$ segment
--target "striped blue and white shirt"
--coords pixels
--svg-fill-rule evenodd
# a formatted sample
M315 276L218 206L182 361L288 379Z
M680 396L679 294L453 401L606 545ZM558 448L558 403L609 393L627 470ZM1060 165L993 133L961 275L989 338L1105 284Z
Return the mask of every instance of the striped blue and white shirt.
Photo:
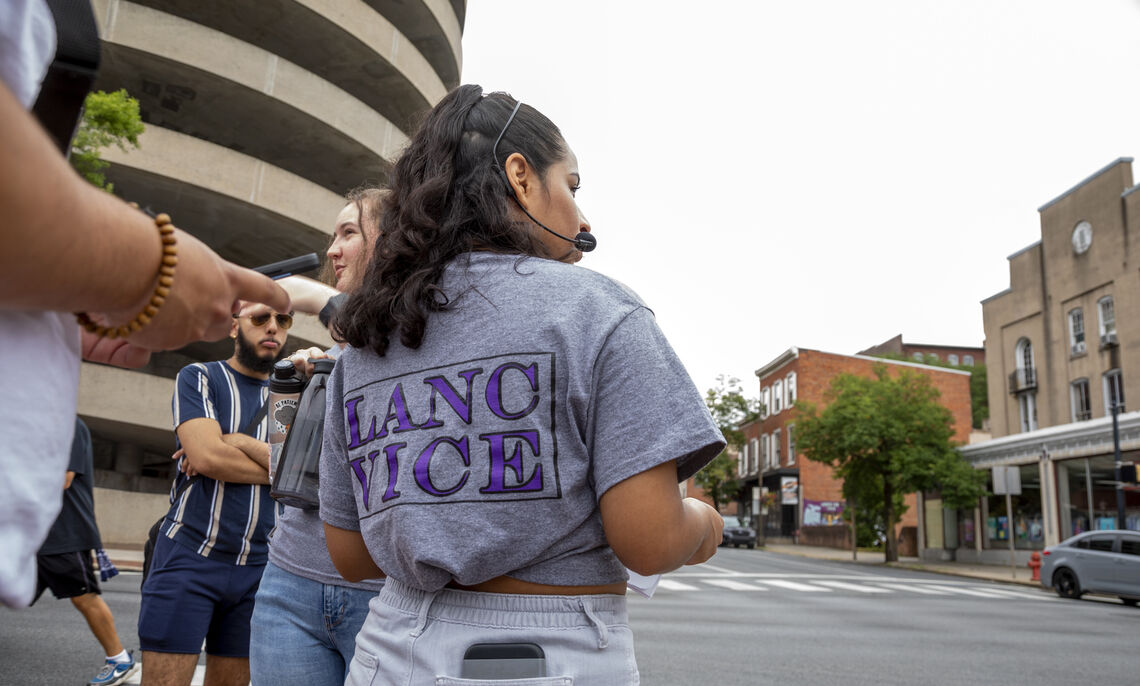
M175 499L176 490L187 477L179 470L171 489L171 506L162 529L164 535L208 558L240 565L265 565L267 560L267 536L274 523L274 509L269 486L223 482L203 476ZM240 374L223 361L189 364L179 372L172 404L174 429L189 420L204 417L217 421L223 434L243 432L267 398L269 382ZM269 424L263 419L249 435L263 441L267 440Z

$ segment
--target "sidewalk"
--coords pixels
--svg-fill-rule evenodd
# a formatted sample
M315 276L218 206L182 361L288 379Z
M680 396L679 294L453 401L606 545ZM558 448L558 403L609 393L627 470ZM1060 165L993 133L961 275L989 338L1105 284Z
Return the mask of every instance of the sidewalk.
M924 561L914 557L900 557L898 562L890 563L889 566L1000 582L1021 584L1040 588L1040 582L1031 580L1031 570L1026 566L1022 565L1011 570L1011 566ZM862 564L870 566L883 566L887 564L883 552L858 552L856 560L852 560L852 551L821 547L784 544L768 544L760 548L765 551L811 558Z

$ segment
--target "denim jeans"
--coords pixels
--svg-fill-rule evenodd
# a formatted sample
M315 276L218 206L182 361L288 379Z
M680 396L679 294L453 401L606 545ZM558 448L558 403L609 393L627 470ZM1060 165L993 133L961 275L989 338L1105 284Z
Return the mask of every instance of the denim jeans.
M251 684L270 686L339 686L343 684L355 649L355 638L368 613L368 602L376 596L376 592L320 583L288 572L270 562L266 567L257 595L251 622L250 649Z

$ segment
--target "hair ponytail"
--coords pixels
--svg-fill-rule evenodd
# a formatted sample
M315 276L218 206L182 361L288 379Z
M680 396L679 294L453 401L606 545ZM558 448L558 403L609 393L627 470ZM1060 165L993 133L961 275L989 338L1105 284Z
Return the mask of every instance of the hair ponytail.
M370 348L384 356L392 334L398 332L402 345L417 349L423 340L429 313L446 309L450 304L438 285L446 264L458 255L478 249L510 254L545 255L544 251L526 227L514 223L508 204L511 197L499 171L508 156L518 151L542 177L551 164L566 156L567 147L556 125L535 109L524 104L499 143L498 159L492 159L492 147L516 102L509 94L498 92L485 95L478 85L462 85L447 95L430 111L394 167L383 202L379 237L361 286L341 310L335 323L350 346Z

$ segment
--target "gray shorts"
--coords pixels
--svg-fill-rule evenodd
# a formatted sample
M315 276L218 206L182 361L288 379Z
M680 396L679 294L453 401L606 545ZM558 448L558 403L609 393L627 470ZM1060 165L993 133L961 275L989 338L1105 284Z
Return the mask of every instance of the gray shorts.
M640 684L624 595L553 596L498 594L445 589L431 593L417 590L390 578L379 595L370 602L370 612L356 639L356 648L345 686L511 686L620 686ZM535 642L545 653L547 677L492 681L459 678L464 652L475 643Z

